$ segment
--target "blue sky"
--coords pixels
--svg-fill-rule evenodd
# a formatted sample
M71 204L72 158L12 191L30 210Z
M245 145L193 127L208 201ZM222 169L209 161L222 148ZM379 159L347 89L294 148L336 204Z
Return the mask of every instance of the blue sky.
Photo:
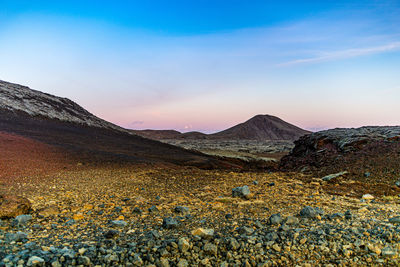
M98 116L128 128L178 129L183 131L196 130L211 132L223 129L245 120L256 114L271 114L308 129L317 129L337 127L355 127L363 125L399 125L400 73L400 1L184 1L0 1L0 79L23 84L49 93L67 97L77 102Z

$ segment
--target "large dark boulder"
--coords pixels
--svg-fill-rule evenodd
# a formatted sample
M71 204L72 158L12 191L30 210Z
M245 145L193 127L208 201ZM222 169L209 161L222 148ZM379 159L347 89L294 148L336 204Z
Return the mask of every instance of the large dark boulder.
M390 181L399 177L400 171L400 126L386 127L370 126L372 127L351 128L349 129L341 128L317 132L302 137L296 141L294 149L280 161L280 169L286 171L299 171L313 173L321 176L342 171L348 171L350 176L377 181L380 180ZM366 177L365 173L369 173Z

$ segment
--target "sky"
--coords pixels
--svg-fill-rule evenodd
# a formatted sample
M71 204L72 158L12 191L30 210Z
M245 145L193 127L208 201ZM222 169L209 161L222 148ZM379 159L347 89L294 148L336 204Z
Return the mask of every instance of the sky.
M110 1L39 1L0 0L0 79L25 85L38 90L73 100L97 116L127 128L136 129L175 129L181 131L200 131L210 133L225 129L259 114L274 115L305 129L318 130L339 127L357 127L365 125L400 125L400 1L249 1L188 0Z

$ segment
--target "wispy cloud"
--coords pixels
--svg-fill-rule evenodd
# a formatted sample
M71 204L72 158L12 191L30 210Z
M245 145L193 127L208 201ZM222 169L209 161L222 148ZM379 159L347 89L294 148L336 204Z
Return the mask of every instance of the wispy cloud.
M394 42L384 45L371 47L363 48L348 49L344 50L329 52L318 56L307 58L298 59L279 64L278 64L279 67L296 65L303 64L309 64L323 62L350 58L374 54L389 52L393 51L400 50L400 42Z

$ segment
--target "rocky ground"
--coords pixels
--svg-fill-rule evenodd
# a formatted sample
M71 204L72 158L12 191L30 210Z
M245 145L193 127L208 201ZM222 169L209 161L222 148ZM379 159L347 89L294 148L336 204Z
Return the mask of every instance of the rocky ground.
M80 163L76 167L46 176L14 178L12 185L2 186L0 194L6 195L17 192L32 202L32 210L22 215L3 219L0 223L0 266L180 266L378 266L395 266L399 264L400 218L399 199L396 194L391 196L385 195L372 184L365 184L361 187L354 181L337 178L323 180L301 174L267 173L243 173L224 171L209 171L192 168L156 168L108 165L99 168ZM334 195L334 186L339 188Z
M263 141L257 140L210 140L202 139L198 140L192 139L162 139L160 141L187 149L199 151L206 154L224 157L236 158L247 161L260 160L269 161L274 160L278 160L285 155L294 147L294 143L292 141L282 140L267 140Z
M287 156L283 157L280 163L282 171L295 171L307 173L311 173L318 176L322 176L343 171L347 171L349 176L360 181L375 182L380 182L390 184L394 184L400 177L400 126L385 127L371 126L370 127L334 129L317 132L302 137L295 142L295 147Z

